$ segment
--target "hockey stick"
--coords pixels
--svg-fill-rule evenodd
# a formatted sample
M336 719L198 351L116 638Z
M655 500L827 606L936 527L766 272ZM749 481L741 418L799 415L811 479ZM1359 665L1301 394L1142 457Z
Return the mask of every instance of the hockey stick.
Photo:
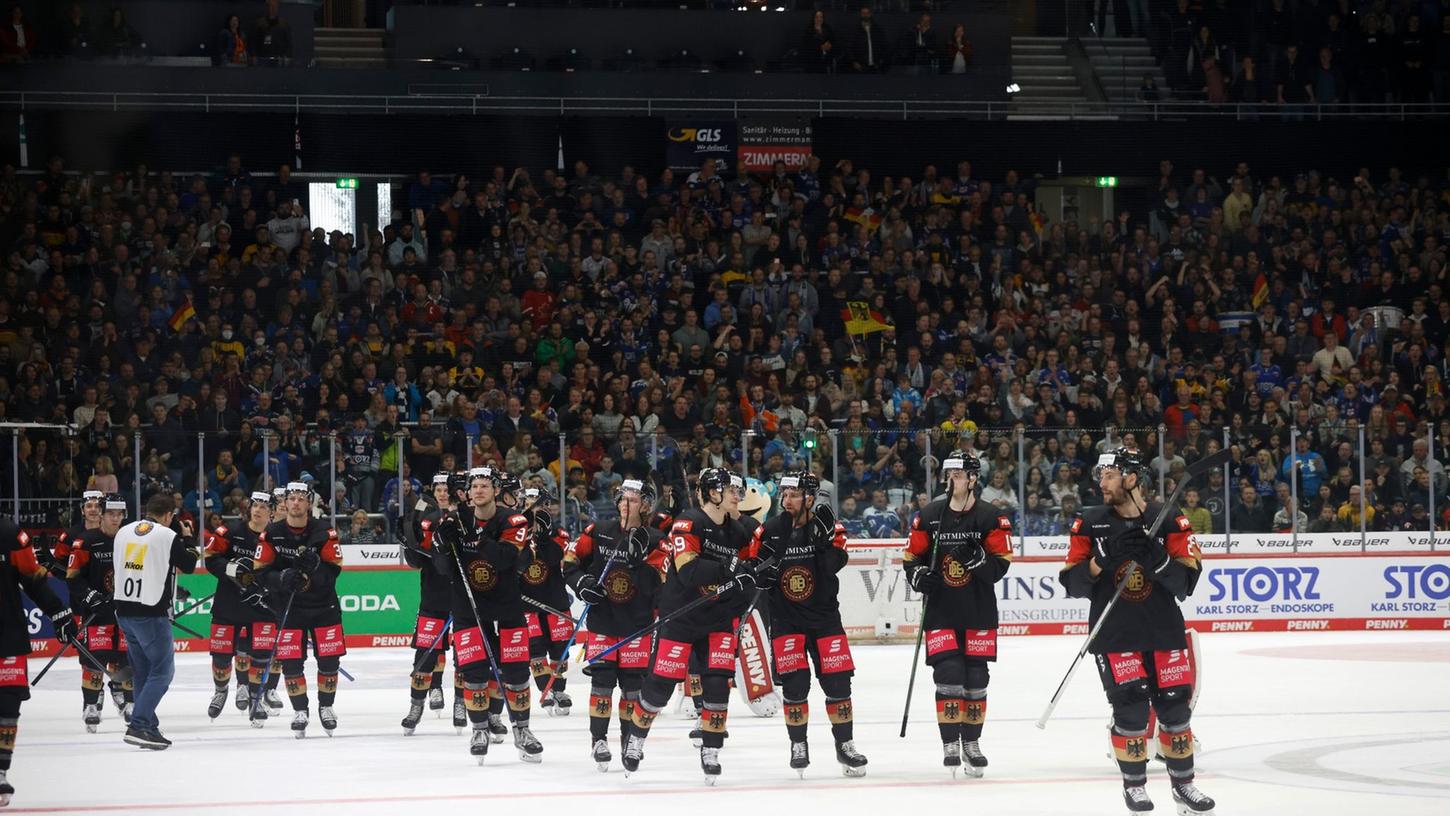
M578 633L583 627L594 604L586 604L569 637L564 645L563 651L564 659L567 660L568 653L574 642ZM559 674L556 669L551 675L542 692L542 696L547 698ZM612 556L606 563L600 574L601 578L607 576L616 559Z
M1044 729L1081 661L1090 648L1128 584L1142 567L1131 560L1123 577L1117 584L1114 592L1074 658L1068 670L1036 724L1037 728ZM1223 449L1217 453L1200 460L1188 469L1173 493L1163 505L1147 533L1147 539L1153 540L1193 478L1221 467L1231 459L1231 450Z
M453 616L450 614L446 621L441 633L434 641L433 645L429 647L416 663L413 668L412 673L416 674L420 672L422 667L427 661L430 656L436 651L440 643L445 642L451 635L451 631L453 623Z
M923 593L922 605L918 622L918 631L904 708L899 737L905 738L909 717L910 704L913 694L924 638L925 628L925 614L930 595ZM932 545L929 568L935 565L938 543L934 536Z
M684 615L705 604L714 601L741 585L734 578L721 584L713 591L691 602L660 618L651 624L623 638L617 643L601 652L592 659L587 661L589 665L593 665L630 642L653 633L661 628L670 621ZM774 564L774 559L768 559L764 565Z
M206 602L214 598L217 592L213 593L193 602L187 609L175 614L172 619L174 623L175 618L186 616L195 612Z
M249 709L249 718L254 718L258 707L271 675L273 666L276 662L276 652L280 642L273 644L275 645L267 660L267 664L260 681L252 695L251 705ZM277 627L276 638L279 642L285 630L285 624L290 614L290 610L297 594L295 590L290 593Z
M571 615L527 596L521 595L523 602L544 612L569 621L577 627L582 620L576 619Z
M36 687L53 666L65 653L74 643L75 638L63 644L61 648L47 663L31 683L31 687ZM83 631L88 628L98 613L93 613L81 623L79 631Z

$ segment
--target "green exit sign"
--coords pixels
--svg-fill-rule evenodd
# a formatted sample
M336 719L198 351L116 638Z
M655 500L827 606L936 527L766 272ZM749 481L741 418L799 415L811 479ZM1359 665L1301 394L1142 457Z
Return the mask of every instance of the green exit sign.
M336 182L336 187L340 189L358 189L358 178L338 178Z
M1114 176L1104 176L1102 177L1097 177L1097 186L1106 188L1107 187L1116 187L1118 184L1118 178Z

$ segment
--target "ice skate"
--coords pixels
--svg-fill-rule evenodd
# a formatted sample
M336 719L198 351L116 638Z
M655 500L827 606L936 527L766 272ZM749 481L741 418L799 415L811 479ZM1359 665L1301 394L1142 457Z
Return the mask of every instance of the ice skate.
M468 726L466 706L461 696L455 695L452 711L452 723L458 734L462 734L462 729Z
M954 741L943 744L943 766L949 770L953 778L955 779L961 766L960 741Z
M638 770L643 754L644 738L637 734L630 734L622 758L622 762L626 777Z
M441 712L445 707L445 701L443 692L441 688L434 688L429 690L427 697L427 701L428 709L436 712ZM441 718L442 714L436 715Z
M543 746L527 725L516 725L513 729L514 744L519 753L521 760L531 763L539 763L542 759Z
M714 786L718 780L722 770L719 761L720 748L712 747L702 747L700 751L701 767L704 774L705 785Z
M297 739L303 739L306 735L306 731L309 721L309 714L308 710L304 709L295 711L290 727Z
M847 740L836 745L836 758L842 769L843 774L848 777L862 777L866 775L865 767L868 763L867 758L856 750L853 740Z
M1123 795L1125 803L1130 813L1148 812L1154 810L1154 805L1143 785L1124 787Z
M276 688L267 688L263 695L266 707L273 710L280 710L284 707L283 702Z
M494 714L489 714L487 729L489 733L490 742L494 744L499 744L503 743L509 732L507 726L500 715Z
M791 756L789 765L791 769L796 770L799 776L803 779L805 770L810 764L808 743L804 741L795 742L793 741L790 746Z
M964 774L972 778L981 778L989 762L980 749L977 741L963 741L961 752L966 763L963 767Z
M337 728L338 722L336 715L332 706L320 706L319 711L319 718L326 734L330 737L333 735L333 731Z
M207 713L209 718L213 721L218 717L224 708L227 700L228 693L227 689L223 688L214 691L208 706Z
M486 728L475 727L472 732L470 739L470 744L469 748L470 754L476 758L479 765L483 764L486 758L489 748L490 738Z
M414 699L410 701L410 706L408 712L401 722L404 735L409 736L413 735L423 715L424 701L419 699Z
M550 716L568 716L572 707L572 699L565 693L561 691L552 691L548 696L542 699L541 704Z
M99 705L95 704L85 705L83 712L83 722L88 733L96 733L101 722L101 714Z
M598 770L602 773L608 772L612 758L607 739L594 739L592 747L592 758L595 763Z
M1200 791L1191 781L1186 784L1172 784L1172 794L1177 810L1178 816L1205 816L1214 813L1215 801Z

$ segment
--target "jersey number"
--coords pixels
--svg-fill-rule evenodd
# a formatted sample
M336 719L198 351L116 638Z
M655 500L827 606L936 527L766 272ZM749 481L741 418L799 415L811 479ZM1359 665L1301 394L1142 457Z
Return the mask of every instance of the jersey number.
M141 592L143 579L137 578L127 577L123 584L123 596L127 598L137 598L141 597Z

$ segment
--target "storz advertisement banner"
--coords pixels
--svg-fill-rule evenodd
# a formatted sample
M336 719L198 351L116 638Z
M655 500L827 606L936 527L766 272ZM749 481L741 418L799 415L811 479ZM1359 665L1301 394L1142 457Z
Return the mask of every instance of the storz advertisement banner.
M737 146L737 124L733 121L708 121L687 120L669 122L667 129L667 166L677 173L686 173L698 170L705 159L711 158L717 161L717 172L723 177L734 170Z
M752 117L741 121L739 159L742 167L749 173L770 173L777 161L783 162L788 172L795 172L805 167L813 149L812 120L793 117Z

